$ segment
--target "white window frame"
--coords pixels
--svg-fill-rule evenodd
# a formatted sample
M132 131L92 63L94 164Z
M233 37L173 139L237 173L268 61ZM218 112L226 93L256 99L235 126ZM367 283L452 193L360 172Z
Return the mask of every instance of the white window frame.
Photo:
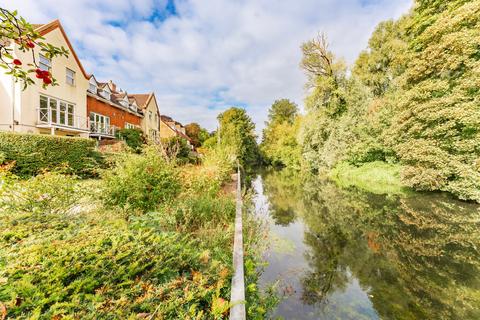
M90 127L94 126L95 130L94 133L108 133L110 128L110 117L99 113L94 112L90 112L89 118L90 120Z
M127 122L125 122L125 129L133 129L137 128L137 126Z
M41 54L39 54L39 69L43 70L44 71L48 71L50 72L52 67L52 63L51 59L50 59L45 56Z
M75 86L75 79L76 75L75 71L72 70L67 67L66 68L66 83L72 86ZM71 74L68 73L70 72Z
M40 120L42 121L69 127L75 127L75 104L56 98L41 94L39 97L40 107ZM42 100L47 103L42 108Z

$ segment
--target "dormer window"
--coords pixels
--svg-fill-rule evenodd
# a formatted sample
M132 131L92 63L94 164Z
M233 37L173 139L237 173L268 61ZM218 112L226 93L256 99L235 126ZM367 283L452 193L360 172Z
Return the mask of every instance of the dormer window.
M121 100L120 103L122 106L127 107L128 107L128 102L124 101L126 100Z
M88 90L93 93L97 93L97 84L94 78L92 76L89 81L89 88Z
M89 85L89 91L93 93L95 93L97 90L97 86L95 84L91 83Z
M110 92L105 90L101 90L100 93L100 95L104 98L108 100L110 100L111 96Z

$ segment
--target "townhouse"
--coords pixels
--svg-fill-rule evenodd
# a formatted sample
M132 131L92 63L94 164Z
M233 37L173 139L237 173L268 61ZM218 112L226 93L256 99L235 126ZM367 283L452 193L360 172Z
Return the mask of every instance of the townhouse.
M178 137L186 140L190 148L194 149L191 139L186 134L186 130L184 126L179 122L174 120L170 117L163 115L160 118L160 138L167 138Z
M106 82L100 82L92 75L89 80L89 87L87 93L87 111L89 119L90 137L100 140L105 139L115 139L119 130L126 128L141 128L141 124L144 117L144 112L139 108L135 99L130 99L127 93L122 90L117 88L116 84L112 81Z
M130 94L119 88L113 81L99 82L95 76L86 73L59 20L55 20L47 24L39 25L33 25L36 31L43 37L45 42L58 47L63 46L69 49L70 54L66 57L56 57L53 61L42 55L39 49L35 51L35 59L42 70L49 71L58 82L58 86L50 86L43 88L41 79L34 79L36 85L30 85L23 91L22 83L14 81L12 77L0 71L0 130L17 132L43 134L89 137L100 140L105 139L115 139L118 130L126 128L136 128L141 129L149 140L155 142L159 141L160 133L160 111L154 93L142 94ZM26 65L34 62L31 52L21 52L15 43L12 43L14 58L18 58Z
M61 24L57 19L47 24L41 25L34 25L36 31L45 38L45 42L58 46L63 46L69 49L70 53L68 57L56 57L54 63L37 50L35 53L40 69L50 72L58 82L59 86L50 86L44 90L41 79L34 79L36 83L23 90L22 83L14 81L12 77L0 70L0 130L17 132L89 137L89 131L87 113L86 92L88 88L89 75L85 71ZM16 44L12 43L14 57L22 61L25 65L34 61L31 52L25 53L19 50Z
M147 94L132 94L127 96L131 99L134 99L137 103L139 108L144 112L144 116L141 122L141 128L149 141L155 142L159 142L160 136L160 111L154 92Z

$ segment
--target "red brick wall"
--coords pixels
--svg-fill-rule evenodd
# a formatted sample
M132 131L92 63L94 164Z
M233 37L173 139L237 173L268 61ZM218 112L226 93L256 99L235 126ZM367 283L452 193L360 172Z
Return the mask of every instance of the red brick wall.
M100 114L110 117L110 124L121 128L125 128L125 122L140 126L141 122L141 117L137 116L133 114L118 108L112 106L106 103L89 96L87 96L87 109L88 117L90 116L90 112L94 112Z

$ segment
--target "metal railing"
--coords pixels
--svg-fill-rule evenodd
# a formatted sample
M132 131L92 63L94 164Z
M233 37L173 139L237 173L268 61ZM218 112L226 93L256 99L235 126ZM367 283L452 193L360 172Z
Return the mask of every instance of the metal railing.
M90 122L90 133L110 136L114 137L119 129L119 128L115 126L111 125L103 124L102 123Z
M230 320L246 320L245 297L244 268L243 232L243 225L242 218L243 206L241 186L241 178L240 167L237 165L237 180L236 203L235 232L234 236L233 257L233 265L234 273L232 279L232 283L230 303L231 304L230 313Z
M65 111L61 111L49 107L47 108L37 108L37 125L56 126L75 129L84 130L88 130L88 126L89 120L88 118L69 113Z

